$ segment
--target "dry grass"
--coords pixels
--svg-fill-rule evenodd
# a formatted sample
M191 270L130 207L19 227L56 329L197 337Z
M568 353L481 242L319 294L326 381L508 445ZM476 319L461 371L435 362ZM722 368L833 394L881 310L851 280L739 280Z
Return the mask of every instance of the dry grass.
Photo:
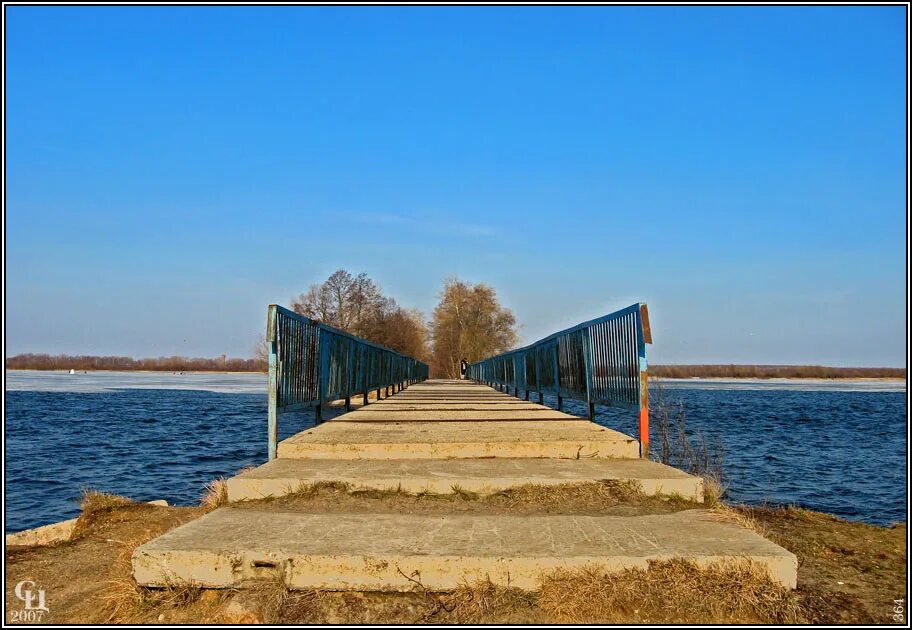
M635 569L607 573L597 567L558 571L544 577L538 594L537 606L543 617L554 623L797 623L802 622L797 595L772 582L765 569L747 562L735 564L713 565L703 568L683 559L650 563L649 570Z
M363 513L442 514L553 514L628 515L666 513L703 506L677 495L650 496L643 494L638 484L619 480L604 480L597 482L551 485L526 484L490 494L479 494L454 484L450 493L442 494L425 491L412 494L398 488L376 489L362 489L340 482L322 482L300 485L287 495L232 503L232 507L255 509L279 508L286 510Z
M106 493L95 490L85 489L80 504L83 515L108 511L120 507L136 505L136 501L124 496Z
M420 621L431 622L464 624L471 623L494 623L511 624L540 622L541 618L536 609L536 594L512 587L496 584L487 579L469 584L465 583L452 592L433 595L428 598L428 607Z
M104 582L98 597L99 603L96 613L98 623L115 623L119 624L140 622L152 611L183 608L197 601L202 591L194 585L175 583L160 589L149 589L138 585L132 577L132 568L131 559L136 548L163 533L169 528L166 524L146 528L139 534L125 540L109 540L118 547L112 563L116 578Z
M573 484L545 485L527 484L506 489L493 494L484 499L491 504L511 506L528 505L550 510L560 508L568 504L592 506L641 505L646 503L676 501L675 497L670 496L658 497L651 497L644 495L638 483L630 481L616 480L602 480L604 481Z
M765 537L766 533L762 525L754 517L752 512L744 510L741 506L734 506L723 503L717 503L709 508L709 515L713 518L717 520L734 523L759 534Z
M448 592L433 592L424 587L419 576L405 576L415 584L411 593L352 593L311 591L289 592L280 581L252 584L243 595L246 609L255 611L259 621L267 623L389 623L404 624L427 623L459 624L600 623L799 623L803 621L798 596L771 581L764 568L746 562L704 567L680 560L652 562L648 570L636 568L611 573L597 566L574 570L562 570L543 575L539 590L529 592L487 579L464 584Z
M207 484L200 499L200 505L208 509L213 510L228 503L227 479L223 478L217 478Z

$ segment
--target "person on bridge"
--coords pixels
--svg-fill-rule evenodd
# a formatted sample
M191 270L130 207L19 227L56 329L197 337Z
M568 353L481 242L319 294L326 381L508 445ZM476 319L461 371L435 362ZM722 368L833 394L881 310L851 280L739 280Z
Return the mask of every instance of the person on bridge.
M461 377L463 379L465 379L468 366L468 361L464 358L463 358L460 365Z

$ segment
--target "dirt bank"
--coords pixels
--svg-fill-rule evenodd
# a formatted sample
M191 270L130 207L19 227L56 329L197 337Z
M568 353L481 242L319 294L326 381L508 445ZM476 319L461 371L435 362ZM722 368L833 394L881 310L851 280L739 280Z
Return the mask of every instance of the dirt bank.
M156 622L191 623L263 621L320 623L505 622L577 623L581 622L894 623L893 600L904 596L906 573L905 524L887 528L849 522L824 514L795 509L723 509L799 556L799 589L794 592L785 591L748 568L740 571L702 570L680 562L656 564L650 572L632 571L607 576L596 570L546 575L539 590L530 593L487 583L470 584L450 593L428 593L416 582L415 592L402 594L303 592L288 593L280 584L266 583L248 591L209 591L187 587L159 590L138 589L130 575L130 555L136 546L202 514L208 508L156 507L97 494L84 508L72 540L48 547L8 547L6 553L7 623L24 604L15 594L16 584L27 579L45 591L48 610L42 623ZM257 504L279 510L360 510L429 513L442 509L482 513L638 513L682 509L692 506L682 501L638 497L621 487L591 485L540 492L530 488L485 498L466 493L418 496L395 493L355 493L331 483L291 497Z

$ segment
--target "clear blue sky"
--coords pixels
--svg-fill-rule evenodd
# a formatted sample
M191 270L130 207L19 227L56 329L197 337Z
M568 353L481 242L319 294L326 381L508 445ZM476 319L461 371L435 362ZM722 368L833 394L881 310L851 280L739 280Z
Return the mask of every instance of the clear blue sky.
M240 8L83 8L13 7L7 9L7 355L28 351L135 355L248 355L264 324L267 303L283 303L339 267L368 273L402 304L431 312L444 277L491 283L520 320L525 341L640 300L650 304L655 340L652 362L819 363L837 365L903 365L905 354L905 8Z

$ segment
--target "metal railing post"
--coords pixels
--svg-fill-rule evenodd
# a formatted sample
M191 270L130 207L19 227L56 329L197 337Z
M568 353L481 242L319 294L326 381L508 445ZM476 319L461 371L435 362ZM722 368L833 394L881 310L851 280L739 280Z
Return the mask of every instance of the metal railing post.
M649 458L649 445L650 441L649 426L648 367L646 353L646 343L652 343L651 332L648 316L648 310L646 304L640 304L638 312L637 325L638 362L639 372L639 426L640 458Z
M317 381L316 404L314 408L315 418L315 424L319 424L323 422L322 409L322 403L327 389L329 373L328 367L329 359L329 343L328 334L324 335L324 331L322 329L318 331L319 339L319 350L318 354L319 360L317 364Z
M592 395L593 385L593 373L591 351L591 339L589 331L587 329L583 338L583 350L585 371L586 387L586 397L588 413L588 417L590 421L594 421L595 417L595 406Z
M274 460L277 455L277 436L278 360L275 341L277 312L275 306L270 306L268 310L267 325L268 361L268 399L267 406L268 460Z
M554 342L554 374L557 392L557 410L561 412L562 408L563 398L561 394L560 374L559 351L559 345L557 341Z

